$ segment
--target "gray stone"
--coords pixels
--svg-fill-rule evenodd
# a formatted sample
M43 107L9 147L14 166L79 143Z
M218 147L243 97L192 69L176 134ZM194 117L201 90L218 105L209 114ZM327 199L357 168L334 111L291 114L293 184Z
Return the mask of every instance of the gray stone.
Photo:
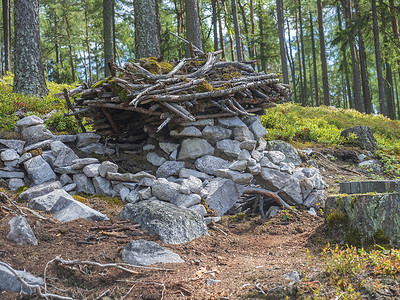
M61 189L62 187L59 181L55 181L51 182L48 182L35 186L29 188L25 191L20 194L18 198L20 199L18 200L25 201L34 198L42 196L46 194L50 193L55 190Z
M363 168L366 169L372 169L373 172L377 173L381 173L382 171L381 169L382 165L379 160L371 159L372 160L367 160L360 163L359 164L358 166Z
M73 167L69 166L66 166L64 167L54 167L54 171L59 174L76 174L81 172L81 170L76 170L71 168Z
M198 178L193 176L189 176L189 177L183 180L181 185L188 188L191 193L193 193L197 194L201 192L202 188L202 181Z
M98 194L107 195L111 195L111 182L108 180L100 176L99 176L92 178L93 184L97 195Z
M100 155L104 155L105 153L105 147L103 144L99 143L93 143L81 148L78 148L82 151L87 154L92 154L92 153Z
M207 215L207 212L205 206L201 204L196 204L198 205L194 205L190 207L189 208L189 209L197 213L201 216L203 217Z
M279 165L281 171L284 172L285 172L289 174L293 174L294 168L295 170L295 165L292 163L281 162Z
M87 132L85 133L78 133L76 136L76 146L80 148L85 147L91 144L96 143L100 140L101 136L91 132Z
M95 164L99 163L99 160L96 158L79 158L72 161L72 166L71 164L72 169L79 170L83 169L86 166L91 164Z
M221 283L222 282L221 280L217 280L209 278L206 279L206 284L208 285L212 285Z
M283 275L283 276L286 280L291 282L292 283L296 283L296 282L300 281L300 276L298 272L296 271L291 271L291 272L284 274Z
M184 168L182 168L179 172L179 177L182 178L188 178L189 176L193 176L198 178L202 180L209 179L210 177L209 175L203 172L200 172L195 170Z
M66 147L61 149L54 162L54 167L60 167L71 166L73 160L78 159L78 157L73 150L68 147Z
M317 168L296 168L293 173L293 174L296 178L300 179L304 176L306 176L312 183L314 188L319 189L323 189L325 185L325 183Z
M219 118L218 120L218 124L221 124L222 126L229 127L247 127L245 123L240 119L237 117L233 117L231 118Z
M44 150L48 150L50 149L50 145L52 141L52 140L48 139L50 140L46 140L42 141L29 145L27 145L24 149L24 151L25 153L32 150L40 149Z
M179 207L170 203L156 200L149 200L145 201L142 201L135 204L129 204L124 207L120 214L121 220L129 219L134 223L139 223L143 229L148 231L152 234L157 234L162 242L166 244L177 244L190 242L192 240L201 236L209 234L207 228L203 220L202 216L188 209Z
M181 185L179 189L179 192L183 194L187 195L191 194L190 188L187 186L185 186Z
M345 138L346 138L353 134L357 137L355 139L351 141L351 144L359 147L363 149L369 149L367 150L376 149L377 147L377 141L374 136L370 127L364 126L354 126L356 127L348 128L346 129L341 132L341 136Z
M265 216L267 219L272 218L279 212L281 212L281 210L279 206L271 206L265 214Z
M262 167L261 176L257 176L257 182L265 187L270 190L275 191L279 191L278 194L284 201L291 205L302 204L303 200L299 180L295 177L286 173L284 173L278 170L266 168Z
M75 182L77 186L76 189L77 192L83 192L89 194L95 194L95 189L91 179L89 178L84 174L80 173L81 174L74 174L73 177L74 184Z
M125 201L126 197L128 196L130 192L129 188L125 187L123 187L119 192L120 198L121 196L122 201Z
M259 139L264 137L268 132L267 131L258 120L250 124L249 128L254 135L255 139Z
M314 188L314 187L312 183L308 178L304 176L303 178L299 179L299 182L301 190L303 200L306 199Z
M240 148L241 150L245 149L249 151L253 151L256 147L257 143L255 140L246 140L242 142L241 141Z
M53 155L51 150L45 150L47 151L43 151L41 155L44 160L53 168L54 168L54 163L56 159L57 158ZM31 156L32 158L32 155Z
M195 205L200 204L201 200L201 198L199 195L195 194L191 194L187 195L183 194L179 194L171 200L171 204L172 203L180 207L184 207L188 208Z
M76 135L54 135L52 139L52 140L57 141L63 142L64 143L71 143L75 142L77 138Z
M14 178L18 178L22 179L26 176L25 175L23 172L13 171L0 170L0 178L6 178L6 179L10 178L10 179Z
M170 202L179 194L180 185L175 183L171 182L164 178L159 178L159 179L155 181L152 187L152 194L159 199L162 200Z
M156 243L151 241L141 240L134 240L125 247L122 252L122 259L124 262L132 265L143 266L151 265L161 263L183 263L184 261L179 255L169 250L162 247Z
M156 173L156 177L159 178L166 178L171 176L178 175L181 169L184 168L185 164L185 162L181 161L166 161L157 169Z
M147 145L143 146L143 151L152 151L156 149L156 146L152 144L145 144Z
M285 156L285 160L283 160L287 163L293 163L295 166L299 166L302 162L297 150L290 144L284 141L278 140L268 141L268 150L273 151L278 151L282 152Z
M169 156L169 160L176 161L178 156L178 149L175 149Z
M28 204L30 208L37 210L48 211L50 211L56 203L61 197L64 197L70 199L74 199L63 189L57 189L47 194L30 199L29 204Z
M54 141L50 143L50 148L54 156L58 156L62 150L67 148L70 149L69 147L62 142L60 141Z
M245 149L241 149L239 154L237 158L237 160L239 160L248 161L251 157L251 155L249 151Z
M135 174L129 173L123 173L125 174L119 173L107 172L106 174L106 178L109 180L113 181L130 182L136 182L136 183L144 177L152 178L156 178L154 176L146 172L142 171L139 172Z
M140 201L140 197L138 192L136 191L130 191L130 193L126 196L125 201L129 203L138 203L136 202Z
M282 152L278 151L265 151L264 153L267 158L273 163L277 165L278 165L282 162L285 161L286 157Z
M248 166L251 166L249 167L254 166L258 163L257 162L254 158L249 158L248 162Z
M32 126L43 124L44 122L42 119L35 115L31 115L31 116L26 117L17 121L16 124L17 128L21 129Z
M33 185L36 185L41 184L45 182L52 181L57 179L56 175L49 164L40 156L36 156L25 162L24 163L24 167L29 177L32 181Z
M62 174L59 179L61 185L64 186L73 182L70 176L66 174Z
M173 152L178 149L179 145L180 144L175 143L165 142L159 142L159 147L168 155L169 155Z
M179 152L178 159L178 160L193 159L207 155L213 155L214 153L214 148L204 139L196 138L192 138L194 139L186 139L182 141L181 148Z
M400 192L400 180L371 180L367 181L362 181L344 182L340 183L340 194L354 194L375 193L387 193L397 191L395 192Z
M3 151L2 151L0 156L2 161L10 161L19 160L20 157L17 151L13 149L7 149Z
M218 177L227 178L232 180L236 183L243 185L249 184L253 179L253 175L249 173L243 173L227 169L218 169L216 175Z
M32 154L28 152L29 153L25 153L20 157L19 162L19 164L23 163L31 158L32 158Z
M257 165L251 166L248 167L248 171L253 175L257 175L261 173L261 165L259 164L255 164Z
M117 173L118 171L118 165L109 161L103 161L99 167L99 175L103 177L106 177L107 172Z
M9 234L8 232L7 238L19 244L26 245L31 245L35 246L39 244L36 237L32 229L25 218L25 217L21 216L17 216L15 217L9 221L10 229L11 227Z
M146 156L147 161L149 162L154 166L161 166L166 160L165 158L161 156L154 152L149 152Z
M8 182L8 187L9 185L10 190L15 191L20 187L24 186L25 184L24 180L20 178L11 178Z
M222 140L217 142L216 144L216 148L223 152L223 153L229 157L233 158L237 158L241 151L240 148L240 142L235 140L230 140L225 139L227 140Z
M214 156L209 155L199 158L195 161L195 165L196 169L200 171L211 175L215 175L218 169L220 169L229 168L230 162L221 158Z
M264 153L260 151L257 150L253 150L251 153L251 157L255 159L258 163L264 156Z
M319 207L323 206L324 202L324 190L318 190L314 189L303 202L303 205L307 207L308 208Z
M220 222L222 218L220 217L205 217L204 220L205 224L208 225L212 223L212 222L216 223Z
M56 204L53 206L52 211L54 214L54 218L61 222L67 222L81 218L92 221L106 221L110 219L103 214L99 212L76 200L64 197L60 197Z
M67 192L70 192L76 189L76 185L77 187L76 183L70 183L72 184L68 184L64 186L63 185L63 189Z
M201 137L202 135L201 131L197 128L193 126L188 126L190 127L185 127L181 130L174 130L170 131L170 136L177 138L182 137Z
M8 268L4 266L0 266L0 290L4 291L9 290L7 291L12 291L19 294L22 290L26 294L30 295L34 293L34 289L30 289L20 283L20 282L17 278L13 273L14 272L20 277L24 279L28 284L42 286L44 282L41 277L36 277L29 273L29 272L12 269L13 272L8 269Z
M254 136L252 132L246 127L235 127L233 130L234 135L234 139L241 142L246 141L250 141L254 140Z
M214 119L203 119L192 122L188 122L182 123L182 126L197 126L201 127L208 126L213 126L214 124Z
M13 160L15 161L5 161L4 164L4 170L9 171L19 171L19 169L17 169L18 165L19 165L18 160Z
M219 126L207 126L203 129L202 134L203 138L204 138L210 142L214 143L217 141L230 138L232 134L232 130Z
M140 179L138 183L139 186L152 187L153 185L156 180L152 178L144 177Z
M230 170L242 172L246 170L248 162L245 160L237 160L239 161L234 161L229 167Z
M143 201L143 200L147 200L151 198L152 196L152 190L149 186L148 188L143 189L138 192L139 196L139 199Z
M258 140L258 144L256 148L256 150L260 151L264 151L267 147L267 143L263 137L259 139Z
M51 139L53 135L52 134L44 125L37 125L29 127L23 129L21 133L21 135L22 139L26 141L26 145L30 145L39 142Z
M16 150L18 154L22 154L25 143L25 141L17 140L10 140L0 139L0 145L3 145L8 148Z
M266 157L265 157L261 159L260 162L261 167L265 167L267 168L280 170L280 167L277 165L273 163Z
M87 165L83 168L83 172L87 177L91 177L91 178L99 176L99 170L100 164L89 164L91 165Z
M223 178L215 178L209 182L205 188L204 188L208 194L208 197L206 198L206 202L210 209L215 209L220 217L224 215L237 201L244 191L245 189L244 187L238 184L235 184L232 180Z

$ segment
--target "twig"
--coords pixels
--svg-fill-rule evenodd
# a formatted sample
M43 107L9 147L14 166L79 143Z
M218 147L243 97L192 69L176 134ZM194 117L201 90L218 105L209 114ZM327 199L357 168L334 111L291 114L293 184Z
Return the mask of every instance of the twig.
M105 296L106 296L110 293L110 289L107 289L107 290L94 299L94 300L98 300Z
M176 34L170 31L168 32L184 42L188 44L190 44L190 42ZM198 52L203 55L206 54L203 51L194 45L193 44L193 48Z
M62 296L54 294L42 293L40 285L35 285L27 283L22 277L17 274L13 268L6 263L0 261L0 266L2 266L8 269L17 279L22 285L26 287L35 291L39 297L44 298L50 298L66 300L73 300L73 298L69 297Z
M143 91L138 94L129 104L130 105L132 105L136 107L139 103L140 98L144 95L150 92L151 91L156 89L164 85L162 84L164 83L160 82L156 84L149 87Z
M253 187L247 187L245 191L244 190L244 194L257 194L268 197L272 198L275 202L282 206L286 208L290 208L290 204L289 206L277 193L261 188Z
M179 109L178 109L169 103L165 102L163 102L159 103L166 107L174 113L178 115L179 116L183 117L185 119L194 122L192 121L196 121L196 119L189 113L188 115L184 113Z
M11 203L20 213L21 214L24 216L26 216L26 214L22 211L20 207L16 205L16 203L3 192L0 192L0 196L1 196Z

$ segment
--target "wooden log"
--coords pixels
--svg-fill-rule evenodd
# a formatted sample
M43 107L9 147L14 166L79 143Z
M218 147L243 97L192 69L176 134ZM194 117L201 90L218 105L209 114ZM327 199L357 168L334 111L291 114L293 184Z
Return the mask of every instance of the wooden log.
M69 98L70 97L72 97L84 91L84 90L88 89L88 86L86 82L83 82L81 85L75 88L68 91ZM65 99L64 92L61 92L53 95L61 99Z
M118 135L120 134L119 128L118 127L114 121L111 115L105 107L102 107L102 111L105 116L110 124L114 132Z

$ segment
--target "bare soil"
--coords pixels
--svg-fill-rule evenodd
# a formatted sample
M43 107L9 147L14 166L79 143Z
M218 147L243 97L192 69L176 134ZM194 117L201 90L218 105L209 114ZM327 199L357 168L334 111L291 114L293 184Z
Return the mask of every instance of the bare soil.
M28 221L34 231L39 242L38 246L20 246L6 238L9 231L8 221L15 216L17 211L3 199L3 207L11 208L10 211L1 210L0 229L0 261L4 261L16 269L28 271L36 276L43 276L47 264L47 289L50 293L82 299L283 299L287 296L291 299L298 298L295 287L283 275L295 270L302 276L306 273L308 277L316 276L322 272L319 250L327 244L329 237L321 210L316 217L298 207L295 211L284 211L263 223L258 215L244 217L240 215L223 217L222 222L209 225L209 235L181 245L163 245L156 236L150 236L136 225L120 220L118 215L123 206L108 203L106 199L91 196L88 205L108 215L111 220L106 222L92 222L81 219L66 223L58 222L45 214L46 220L41 219L26 211ZM67 266L56 262L47 263L57 257L68 260L94 261L102 264L121 263L121 250L133 239L145 239L155 241L180 255L186 261L181 264L169 264L155 265L150 268L132 267L136 274L132 274L115 268L102 268L80 264ZM329 186L326 190L326 195L337 192L339 181L365 178L360 174L354 173L352 163L340 160L332 161L325 156L336 150L322 148L314 158ZM21 299L25 297L11 292L0 292L0 299ZM37 296L26 296L25 299L33 299Z

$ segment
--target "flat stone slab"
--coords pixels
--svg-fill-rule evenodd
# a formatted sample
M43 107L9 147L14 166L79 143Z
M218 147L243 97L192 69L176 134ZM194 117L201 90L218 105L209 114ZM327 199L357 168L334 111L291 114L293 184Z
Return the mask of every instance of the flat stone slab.
M157 200L146 200L138 203L126 205L123 209L120 214L121 219L125 220L128 219L135 223L139 223L143 229L148 231L153 234L157 234L162 242L166 244L177 244L190 242L192 240L201 236L208 234L208 230L201 215L189 209L175 206L177 205Z
M51 192L55 190L60 189L62 188L61 183L58 181L54 181L52 182L48 182L35 186L28 188L27 190L23 192L19 195L19 199L23 201L42 196Z
M6 267L0 265L0 290L7 290L12 291L18 293L22 290L25 293L29 295L35 292L33 289L29 289L21 284L15 275ZM16 273L22 278L29 284L43 286L43 278L34 276L28 272L12 269Z
M19 244L26 245L30 245L34 246L38 245L38 242L36 237L32 229L25 218L25 217L21 216L17 216L15 217L9 221L10 229L11 227L9 234L8 232L7 238Z
M64 189L57 189L47 194L34 198L30 200L28 206L33 209L37 210L50 211L60 198L63 197L74 200L73 199Z
M124 249L122 253L122 260L126 263L133 265L144 266L156 264L161 263L183 263L184 261L179 255L163 247L156 243L151 241L141 240L137 240L129 243Z
M340 183L340 194L354 194L375 193L384 193L396 191L400 191L400 180L373 180L369 181L344 182Z

